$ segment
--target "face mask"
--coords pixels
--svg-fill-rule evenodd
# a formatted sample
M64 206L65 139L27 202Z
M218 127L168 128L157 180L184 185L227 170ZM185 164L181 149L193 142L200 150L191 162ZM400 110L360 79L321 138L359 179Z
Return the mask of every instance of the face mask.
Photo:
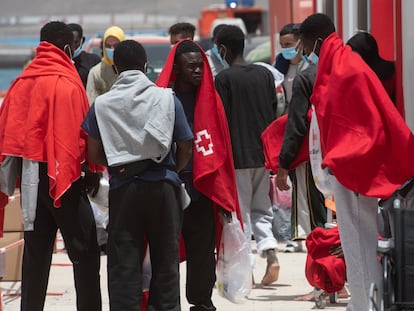
M296 47L291 47L289 48L282 48L281 51L282 55L286 60L290 60L294 59L297 55L298 51L297 52Z
M216 44L214 44L212 48L212 53L218 58L220 62L223 66L225 68L229 68L229 65L226 60L222 58L218 50L218 48Z
M317 39L314 44L313 50L312 51L309 55L308 57L308 61L313 64L316 65L318 64L319 57L318 56L315 52L318 41L322 39Z
M82 46L79 47L75 50L73 54L73 58L74 58L78 57L81 53L83 49L82 50Z
M63 49L63 50L69 57L71 60L73 57L71 48L69 44L66 44Z
M113 62L113 58L114 50L113 48L105 48L105 51L108 58L111 62Z

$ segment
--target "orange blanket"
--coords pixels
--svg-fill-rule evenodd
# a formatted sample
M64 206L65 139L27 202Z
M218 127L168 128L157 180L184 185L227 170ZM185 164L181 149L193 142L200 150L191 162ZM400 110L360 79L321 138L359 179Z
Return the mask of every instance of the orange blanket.
M77 72L71 60L62 50L47 42L41 42L37 48L36 57L15 81L10 88L2 104L0 112L0 151L2 157L9 155L36 161L48 163L48 169L50 193L56 207L60 206L60 199L73 182L80 177L81 165L85 158L86 135L82 134L80 126L89 108L88 102L84 88Z

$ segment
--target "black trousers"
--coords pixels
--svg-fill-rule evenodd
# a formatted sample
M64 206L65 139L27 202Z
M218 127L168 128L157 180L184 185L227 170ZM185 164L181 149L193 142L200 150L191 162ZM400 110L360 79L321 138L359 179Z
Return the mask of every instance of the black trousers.
M77 311L98 311L102 310L100 286L100 252L97 244L95 223L93 213L86 195L82 189L80 180L74 183L61 198L61 205L58 209L53 206L53 201L49 194L49 180L45 163L40 163L39 172L40 183L39 181L36 215L34 226L34 231L25 231L24 236L24 249L22 270L21 299L21 311L43 311L53 251L57 230L58 228L62 235L68 255L73 265L74 277L77 300Z
M110 306L111 311L135 311L140 310L142 295L142 263L144 256L144 239L148 241L150 252L152 271L152 275L149 292L148 311L181 311L180 302L179 269L179 249L180 227L182 215L181 207L178 203L178 189L166 181L152 182L132 181L117 189L110 190L109 199L109 217L107 250L108 262L108 282Z
M216 231L213 204L211 200L202 195L196 201L191 203L189 207L184 212L182 231L185 246L187 267L186 284L186 296L189 303L198 306L213 306L211 299L213 289L216 279L215 269L216 265L215 251L216 243Z

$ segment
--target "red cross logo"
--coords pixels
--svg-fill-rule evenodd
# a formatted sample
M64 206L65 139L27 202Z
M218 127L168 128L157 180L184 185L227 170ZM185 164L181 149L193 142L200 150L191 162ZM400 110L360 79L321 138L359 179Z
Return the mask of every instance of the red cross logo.
M197 152L202 152L203 155L206 156L214 153L213 148L213 144L211 140L211 136L210 135L206 129L205 129L196 133L196 137L195 141L194 141Z

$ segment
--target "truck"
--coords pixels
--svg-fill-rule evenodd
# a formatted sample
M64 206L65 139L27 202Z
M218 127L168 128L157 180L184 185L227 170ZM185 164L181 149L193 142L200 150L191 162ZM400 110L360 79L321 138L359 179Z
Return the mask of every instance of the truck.
M211 5L201 10L198 22L198 30L200 39L211 37L214 27L219 24L233 24L239 26L244 31L246 35L255 34L263 34L265 25L265 15L266 11L264 8L255 6L253 0L226 0L224 4L219 4Z

